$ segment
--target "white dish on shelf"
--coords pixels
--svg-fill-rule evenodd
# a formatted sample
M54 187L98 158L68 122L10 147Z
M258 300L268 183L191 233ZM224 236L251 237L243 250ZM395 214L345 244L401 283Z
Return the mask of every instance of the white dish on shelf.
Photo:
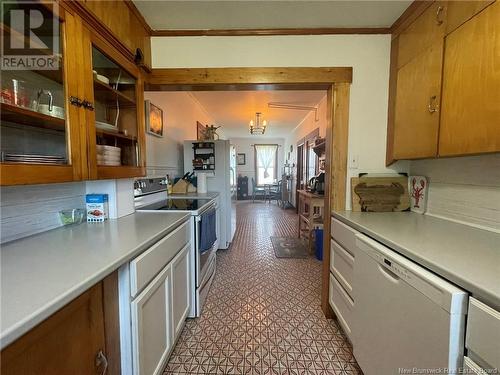
M119 153L121 152L121 148L120 147L105 145L96 145L96 149L99 151L115 152Z
M97 74L96 77L97 80L101 82L109 85L110 81L107 77L103 75Z

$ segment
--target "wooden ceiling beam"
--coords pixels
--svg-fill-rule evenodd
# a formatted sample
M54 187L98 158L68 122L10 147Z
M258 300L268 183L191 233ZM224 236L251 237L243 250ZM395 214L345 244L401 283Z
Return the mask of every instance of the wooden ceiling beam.
M390 34L390 28L380 27L365 27L363 28L270 28L248 29L176 29L152 30L151 36L173 37L186 36L267 36L290 35L327 35L350 34Z
M155 69L148 76L146 82L146 91L158 91L194 90L201 88L205 90L219 90L237 87L241 85L246 89L293 89L297 87L304 89L304 83L311 89L326 89L333 83L352 83L352 67L317 67L313 68L303 67L282 68L271 67L269 68L177 68Z

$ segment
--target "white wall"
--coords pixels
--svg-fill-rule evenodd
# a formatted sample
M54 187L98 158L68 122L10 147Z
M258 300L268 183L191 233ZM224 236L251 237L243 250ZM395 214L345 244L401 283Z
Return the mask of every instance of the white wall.
M199 103L195 100L191 94L186 92L145 92L145 99L149 99L152 103L159 107L163 110L164 135L163 139L146 133L146 153L147 175L150 177L162 177L169 173L173 177L178 176L183 174L183 140L196 139L197 136L196 125L197 120L203 124L214 124L215 122Z
M388 170L385 166L386 132L387 120L390 49L390 35L315 35L311 36L222 37L152 37L152 56L154 68L203 67L337 67L348 66L353 68L353 81L351 87L349 123L349 158L355 154L358 158L358 169L349 169L349 178L360 172L391 173L395 169L407 172L407 163L400 163ZM346 200L349 209L350 205L349 193Z
M281 175L284 161L284 152L285 138L266 138L250 137L248 138L231 138L230 140L231 144L235 146L236 153L244 153L246 156L246 164L242 166L237 165L237 175L247 176L249 179L249 194L251 189L251 177L255 178L255 170L254 145L257 144L278 144L278 180Z
M427 177L429 181L429 190L427 206L427 214L457 221L489 230L500 232L500 154L466 157L422 160L411 161L410 166L411 175L422 175Z

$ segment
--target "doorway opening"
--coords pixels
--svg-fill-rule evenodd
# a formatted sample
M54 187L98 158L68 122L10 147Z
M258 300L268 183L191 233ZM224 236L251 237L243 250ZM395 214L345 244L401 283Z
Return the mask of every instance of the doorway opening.
M230 91L253 90L326 90L326 123L324 147L325 151L324 168L325 172L324 187L324 210L325 214L323 218L324 236L323 248L325 249L323 260L322 285L321 302L323 311L327 317L331 317L332 313L328 301L328 293L330 218L329 212L333 209L344 209L346 196L347 150L349 88L352 81L352 68L211 68L189 69L154 69L147 79L145 86L147 91ZM304 158L301 163L303 179L300 186L304 186L307 176L319 167L317 161L309 162ZM308 146L304 143L303 153L307 155Z

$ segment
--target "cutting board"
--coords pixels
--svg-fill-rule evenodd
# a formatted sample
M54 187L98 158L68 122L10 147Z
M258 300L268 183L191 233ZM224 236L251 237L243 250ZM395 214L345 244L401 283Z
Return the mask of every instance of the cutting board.
M408 210L410 206L408 190L408 178L403 176L385 177L364 177L355 177L351 178L352 207L352 211L363 212L380 212L403 211Z

